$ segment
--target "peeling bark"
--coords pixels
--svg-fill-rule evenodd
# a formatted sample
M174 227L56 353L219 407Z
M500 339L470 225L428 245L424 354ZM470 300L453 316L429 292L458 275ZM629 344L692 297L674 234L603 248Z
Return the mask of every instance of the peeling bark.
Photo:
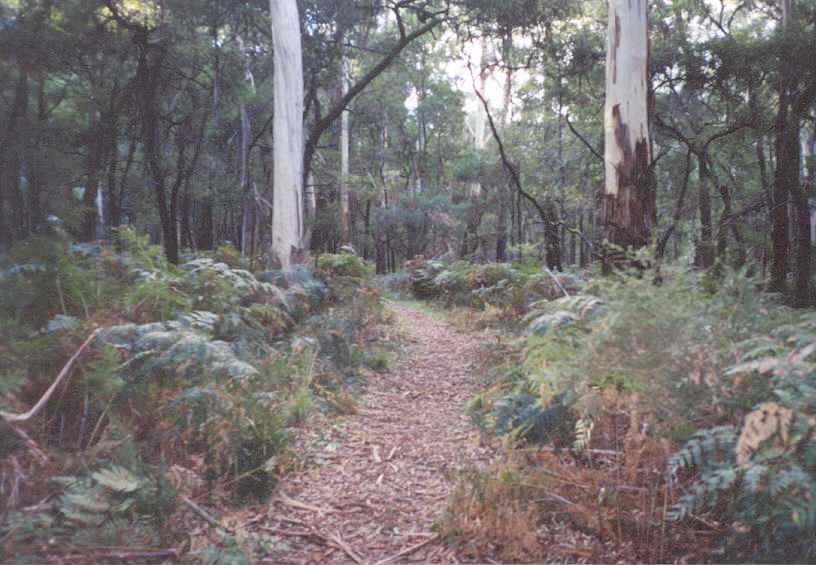
M648 243L656 220L655 179L652 169L649 124L648 35L647 0L609 0L609 34L607 50L605 119L605 192L603 206L603 214L607 242L621 249L642 247Z

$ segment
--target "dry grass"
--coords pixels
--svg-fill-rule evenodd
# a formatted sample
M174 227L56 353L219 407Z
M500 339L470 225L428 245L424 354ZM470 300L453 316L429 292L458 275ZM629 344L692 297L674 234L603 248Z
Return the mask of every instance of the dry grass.
M461 482L451 498L448 510L440 524L441 533L460 546L462 552L477 559L486 555L492 555L502 561L536 561L543 551L537 530L538 513L529 488L524 485L521 470L513 464L499 463L491 466L483 472L471 472L467 478Z
M508 446L490 467L480 472L473 472L464 477L450 500L448 510L440 525L442 533L459 546L461 554L477 560L521 561L564 560L571 562L596 561L606 562L623 561L667 562L683 554L693 560L703 559L706 551L717 532L701 516L694 527L668 526L665 516L673 501L662 481L662 471L670 454L669 441L648 436L642 417L629 407L637 403L630 398L604 398L606 408L596 419L590 444L584 452L557 451L550 447Z

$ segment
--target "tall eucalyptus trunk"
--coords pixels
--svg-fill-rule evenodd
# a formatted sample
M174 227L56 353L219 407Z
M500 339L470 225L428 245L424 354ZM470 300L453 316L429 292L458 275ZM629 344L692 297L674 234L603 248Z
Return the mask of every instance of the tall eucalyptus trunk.
M650 84L648 64L649 53L647 0L609 0L607 55L606 65L605 138L605 182L603 216L607 240L613 247L613 256L622 250L642 247L648 243L656 221L655 178L652 168L649 113Z
M274 119L273 124L274 146L274 188L271 255L284 268L299 260L302 252L303 217L302 201L303 189L303 75L300 24L296 0L270 0L274 55Z

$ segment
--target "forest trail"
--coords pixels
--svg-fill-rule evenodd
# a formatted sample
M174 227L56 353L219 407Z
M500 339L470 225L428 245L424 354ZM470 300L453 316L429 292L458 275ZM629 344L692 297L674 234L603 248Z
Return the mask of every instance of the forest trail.
M474 336L459 332L444 320L405 303L389 303L402 348L395 368L369 379L357 414L343 418L330 434L311 431L302 439L306 462L303 470L285 477L270 502L264 519L255 527L282 540L267 557L270 562L281 563L352 562L362 563L452 561L454 550L441 543L432 532L434 521L441 517L461 471L484 466L491 456L491 450L480 445L478 432L465 413L467 402L478 389L473 369L477 361L479 344Z

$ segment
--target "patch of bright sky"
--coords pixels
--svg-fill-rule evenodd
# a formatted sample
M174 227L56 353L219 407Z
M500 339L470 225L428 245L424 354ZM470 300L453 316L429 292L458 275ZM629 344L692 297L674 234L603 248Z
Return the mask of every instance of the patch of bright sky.
M446 31L442 38L442 42L448 46L449 58L444 64L442 69L453 87L457 89L465 95L464 111L469 115L483 112L482 105L475 93L474 80L481 91L479 72L482 56L482 45L489 52L493 48L487 40L477 39L461 43L452 32ZM502 69L501 63L490 69L485 79L483 94L492 108L499 109L504 103L504 87L506 79L506 71ZM418 95L414 88L405 101L405 107L412 112L416 110L418 103ZM513 85L515 86L529 79L529 73L524 70L516 70L513 75ZM524 38L519 38L516 42L521 42Z

